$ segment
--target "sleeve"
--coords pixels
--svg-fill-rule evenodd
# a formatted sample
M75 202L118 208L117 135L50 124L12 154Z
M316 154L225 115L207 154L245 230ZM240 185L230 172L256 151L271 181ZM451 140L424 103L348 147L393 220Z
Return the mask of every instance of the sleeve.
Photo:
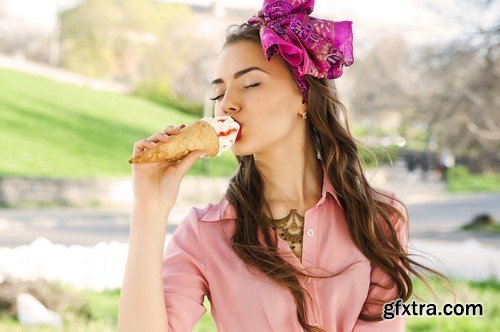
M379 267L372 265L370 277L370 285L366 301L372 299L382 299L384 303L394 301L397 295L397 287L390 276ZM394 315L392 319L385 319L381 321L374 322L370 322L357 319L352 332L383 332L387 331L396 332L406 332L406 316L402 315ZM405 252L408 252L409 227L407 222L398 218L394 224L395 229L399 240ZM363 312L368 314L383 313L383 307L372 304L365 304L363 306ZM391 204L398 209L402 213L406 220L408 220L408 215L405 208L402 204L395 200L396 196L393 192ZM391 289L386 289L378 285L382 285L386 287L392 284ZM398 311L401 312L401 306Z
M168 318L169 331L177 332L192 331L195 325L207 310L203 305L204 296L208 294L208 284L205 277L205 266L204 251L199 230L199 224L197 214L193 207L188 214L181 222L174 231L166 245L163 257L163 267L162 271L163 281L163 288L166 311Z

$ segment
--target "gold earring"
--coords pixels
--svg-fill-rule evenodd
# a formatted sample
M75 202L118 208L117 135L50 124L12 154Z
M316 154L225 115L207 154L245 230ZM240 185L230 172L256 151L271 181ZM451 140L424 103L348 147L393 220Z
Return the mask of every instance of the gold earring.
M302 118L305 120L307 117L306 113L308 112L304 112L303 114L302 112Z

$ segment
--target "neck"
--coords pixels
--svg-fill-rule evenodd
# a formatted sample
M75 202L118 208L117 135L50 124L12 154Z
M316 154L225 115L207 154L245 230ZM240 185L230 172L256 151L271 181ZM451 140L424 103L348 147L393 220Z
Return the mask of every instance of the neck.
M286 143L279 144L275 147L271 147L263 153L254 155L256 166L264 177L264 190L263 194L266 202L270 205L271 209L275 208L281 216L284 212L294 208L301 214L317 202L321 196L323 176L321 161L317 158L312 136L306 128L303 133L296 132L297 137L287 137Z

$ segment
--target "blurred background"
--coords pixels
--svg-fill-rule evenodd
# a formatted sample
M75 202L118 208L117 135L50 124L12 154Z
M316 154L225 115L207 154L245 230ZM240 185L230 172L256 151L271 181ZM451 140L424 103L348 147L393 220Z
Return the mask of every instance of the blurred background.
M44 330L115 331L118 303L127 254L132 193L129 162L133 144L170 124L188 124L201 117L214 115L209 84L228 24L241 24L262 7L263 1L157 0L0 0L0 331L21 331L30 324ZM483 303L484 316L408 317L408 331L497 331L500 324L498 301L500 266L500 95L499 68L500 4L492 0L422 0L338 1L316 0L312 16L338 21L353 20L355 61L335 83L347 108L351 130L365 146L359 148L372 186L393 190L409 208L411 251L423 263L438 269L453 280L457 299L440 282L432 280L437 299L415 279L417 302ZM192 205L201 206L219 200L238 165L230 150L219 157L199 160L182 183L179 199L170 215L167 239ZM195 331L216 331L209 309L197 326ZM369 157L367 148L376 155L377 161Z

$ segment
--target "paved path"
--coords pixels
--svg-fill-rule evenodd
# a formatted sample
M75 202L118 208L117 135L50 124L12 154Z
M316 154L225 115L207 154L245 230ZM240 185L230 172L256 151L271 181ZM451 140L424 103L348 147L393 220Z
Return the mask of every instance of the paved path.
M0 247L10 247L29 243L38 237L42 236L48 238L51 242L68 245L72 244L93 245L103 241L113 241L128 242L130 212L120 210L103 210L93 209L89 210L73 209L19 210L0 209ZM500 214L500 208L497 203L500 199L500 194L495 195L482 195L477 197L473 196L465 198L452 198L436 203L429 203L408 204L411 224L410 237L430 240L461 241L470 238L479 239L482 244L500 248L500 236L482 232L458 232L457 228L461 225L468 222L475 214L482 212L492 213L497 219ZM188 212L192 205L176 206L176 211L172 211L168 228L169 233L173 232L177 224Z
M61 82L73 84L86 87L94 90L103 91L109 91L117 93L129 93L133 90L132 87L116 82L112 82L108 80L104 80L82 75L76 72L71 71L61 67L53 66L43 63L20 57L7 56L3 54L0 54L0 68L25 72L32 74L49 78Z
M94 245L102 241L108 242L110 241L129 242L129 230L130 212L122 209L97 209L61 208L41 209L0 209L0 247L11 247L30 243L38 237L44 237L55 243L67 245L75 244L86 245ZM192 205L178 204L171 213L167 232L172 233L181 219L188 213Z
M498 220L500 216L500 193L490 194L470 194L450 195L443 192L444 186L438 182L425 183L412 178L398 165L390 169L382 168L377 173L386 175L378 177L372 185L393 190L408 206L411 225L410 234L411 238L452 242L460 242L470 238L479 240L484 245L500 248L500 236L479 232L457 232L459 225L467 223L478 213L490 213ZM130 213L129 208L99 209L91 208L51 208L42 210L34 209L0 209L0 247L11 247L30 243L38 237L42 236L54 243L69 244L94 245L102 241L112 241L129 242L129 223ZM179 200L169 216L168 232L171 233L193 205L200 207L206 205ZM218 186L226 185L224 181L213 182ZM205 201L214 202L213 197ZM205 183L207 187L211 183Z

